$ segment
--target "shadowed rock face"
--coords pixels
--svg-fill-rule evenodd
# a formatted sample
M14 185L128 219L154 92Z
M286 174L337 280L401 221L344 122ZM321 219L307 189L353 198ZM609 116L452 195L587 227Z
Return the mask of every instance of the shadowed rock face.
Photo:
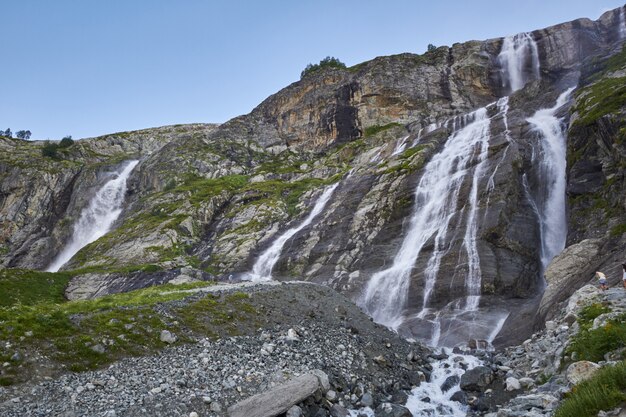
M462 116L486 105L489 122L485 161L481 162L475 147L462 176L443 246L432 237L426 241L410 273L405 313L412 316L423 308L426 268L433 252L442 251L437 279L428 301L429 308L440 309L467 296L466 279L471 268L467 247L468 213L474 209L476 251L480 268L481 308L512 311L504 330L523 328L502 343L513 343L531 331L529 318L542 291L541 234L534 204L545 185L537 163L542 139L527 120L540 109L553 107L559 94L573 85L592 86L605 70L601 63L619 51L617 10L605 13L597 22L581 19L530 33L537 44L541 76L513 94L507 90L498 56L504 40L473 41L446 47L421 55L405 54L377 58L346 70L331 69L309 75L265 100L249 114L231 120L221 126L199 125L85 141L70 164L54 163L54 175L35 168L21 168L12 160L0 162L0 209L11 221L0 224L4 265L43 268L71 231L70 225L102 180L101 173L114 164L109 157L144 157L129 181L126 207L113 232L81 250L66 268L90 267L104 270L96 280L98 295L162 282L145 274L115 275L115 285L106 286L107 267L156 263L167 270L189 265L204 269L219 277L248 272L257 258L282 232L302 222L327 183L341 181L323 212L287 242L271 274L278 280L305 279L328 285L358 300L371 276L389 266L401 246L415 208L414 193L429 163L445 146L451 136L469 122ZM605 210L594 202L597 186L608 186L601 196L620 209L624 203L620 168L624 151L614 142L622 126L618 117L601 117L586 124L575 124L582 97L578 93L556 113L570 133L568 149L569 244L589 237L619 239L611 230L621 224L621 214L600 213L589 222L585 216L590 207ZM407 331L420 335L430 330L413 321ZM26 145L5 140L0 144L15 152ZM510 93L507 108L493 103ZM472 190L477 190L475 205L470 204ZM33 177L35 186L29 186L24 178ZM94 165L83 163L88 156Z

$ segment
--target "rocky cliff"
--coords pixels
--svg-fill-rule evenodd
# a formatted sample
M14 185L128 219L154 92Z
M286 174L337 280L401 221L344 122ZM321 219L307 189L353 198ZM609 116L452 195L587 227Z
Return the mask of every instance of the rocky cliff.
M568 246L589 238L599 239L597 266L613 264L624 243L622 152L623 69L621 65L620 10L616 8L595 21L582 19L525 34L537 52L522 60L523 88L515 91L502 54L513 38L468 42L440 48L422 55L406 54L378 58L344 70L330 69L309 75L265 100L250 113L220 125L190 125L150 130L81 141L55 161L37 155L40 144L3 140L0 194L2 266L44 269L69 235L73 222L111 168L124 159L142 158L129 179L125 208L113 231L82 249L64 268L76 272L68 297L87 297L150 285L181 275L196 279L240 277L250 270L261 254L281 235L304 220L327 185L339 183L322 212L286 242L271 273L275 280L303 279L328 285L362 303L363 292L374 275L388 267L402 248L416 210L426 203L414 195L451 143L468 137L468 145L450 156L450 198L445 204L445 226L425 237L418 255L408 274L400 331L425 338L443 323L440 313L478 297L488 320L509 316L500 340L510 344L532 332L532 319L544 286L545 229L541 211L547 188L540 165L545 138L531 120L539 110L553 108L566 88L580 87L553 112L568 134ZM570 283L555 297L545 297L541 316L568 295ZM480 140L468 131L483 120ZM580 283L589 278L584 270L574 275Z

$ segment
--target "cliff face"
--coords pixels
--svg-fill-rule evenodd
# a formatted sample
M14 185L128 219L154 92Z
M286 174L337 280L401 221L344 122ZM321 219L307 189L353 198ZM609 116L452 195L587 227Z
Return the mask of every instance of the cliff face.
M97 189L110 177L109 173L124 160L145 157L158 150L166 143L190 131L206 132L213 129L214 125L190 125L168 127L108 135L98 138L78 141L70 147L59 151L59 158L44 157L41 152L42 142L30 142L0 137L0 210L2 214L0 222L0 266L41 269L46 267L68 239L72 231L72 225Z
M422 55L405 54L378 58L345 70L326 70L315 73L269 97L250 113L217 127L210 125L169 127L81 141L58 162L38 157L38 144L4 140L0 144L6 151L0 164L0 251L4 267L45 268L71 232L71 225L105 177L103 173L124 159L142 158L129 180L125 208L113 231L82 249L64 269L89 268L90 275L76 278L69 295L85 297L149 285L178 274L179 268L196 269L199 276L236 277L249 272L261 254L289 229L302 223L327 185L339 183L323 210L286 242L271 273L276 280L305 279L329 285L359 301L372 277L389 266L401 249L416 209L438 196L415 200L415 191L454 141L481 117L485 117L481 139L460 150L449 176L455 188L442 210L448 210L444 235L427 235L410 273L404 312L408 318L426 307L437 312L468 297L468 277L477 276L481 308L498 316L502 311L513 312L503 333L511 344L530 330L532 311L542 290L544 232L537 206L546 187L539 161L545 139L529 119L541 109L553 108L561 92L580 83L580 88L554 113L568 129L568 246L586 238L599 238L611 249L622 247L624 197L621 92L624 83L622 67L615 67L621 48L619 10L606 13L597 21L582 19L529 33L536 46L539 69L535 75L531 58L523 62L526 86L513 94L499 55L505 42L502 38L443 47ZM434 319L406 321L402 330L415 335L427 335ZM594 89L608 92L611 111L596 117L597 109L607 107ZM125 273L144 268L147 263L174 273ZM76 287L87 281L99 283L93 290ZM560 296L544 300L544 310L560 300ZM435 280L432 284L433 259L436 263Z

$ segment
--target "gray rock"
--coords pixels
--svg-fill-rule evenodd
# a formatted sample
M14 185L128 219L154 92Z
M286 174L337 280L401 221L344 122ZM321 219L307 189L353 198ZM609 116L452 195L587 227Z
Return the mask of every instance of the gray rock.
M162 330L160 334L160 340L163 342L170 344L174 343L178 340L177 339L176 335L167 330Z
M104 354L106 349L105 348L104 346L100 344L97 344L91 347L92 352L93 351L100 354Z
M290 408L289 409L286 414L286 417L301 417L303 414L302 410L299 406L295 405Z
M600 368L598 364L588 361L581 361L570 364L568 367L566 373L567 380L572 384L577 384L591 378Z
M512 391L519 390L521 389L521 385L520 381L516 378L512 377L508 377L505 382L507 392L508 391Z
M362 406L367 407L372 407L374 404L374 400L371 394L369 393L364 393L362 396L360 401Z
M350 416L350 412L345 408L337 404L335 404L330 408L330 413L331 417L348 417Z
M376 417L412 417L410 410L403 406L395 404L387 403L382 403L376 408L375 413Z
M333 402L337 401L338 396L337 395L336 391L332 390L330 390L326 392L325 396L328 401Z
M509 404L512 409L517 410L530 410L533 408L538 408L546 410L553 410L557 407L559 403L558 399L551 395L547 394L531 394L529 395L519 396L511 400Z
M461 377L460 382L460 386L462 390L467 391L482 391L492 382L494 377L493 372L490 368L483 366L479 366L465 372Z
M459 384L460 380L460 377L456 375L452 375L445 380L441 387L442 392L444 392L444 393L448 391L455 386Z
M228 413L230 417L272 417L285 412L295 405L312 395L317 391L323 388L317 375L309 373L302 375L262 393L256 395L239 402L228 408Z
M593 275L593 260L598 256L601 245L601 240L597 239L587 239L570 246L565 249L553 259L546 269L545 276L547 286L541 300L538 314L542 317L550 318L550 312L555 310L554 306L558 303L564 301L571 295Z

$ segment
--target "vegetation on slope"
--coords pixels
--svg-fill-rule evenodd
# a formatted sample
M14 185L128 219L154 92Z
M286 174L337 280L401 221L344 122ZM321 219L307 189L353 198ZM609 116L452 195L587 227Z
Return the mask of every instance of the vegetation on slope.
M604 410L611 410L626 401L626 362L622 361L614 366L607 366L598 371L592 378L577 385L576 385L556 412L554 417L593 417L597 416L599 411Z
M68 279L69 273L45 273L7 269L0 276L0 289L15 286L19 289L9 296L2 290L0 310L0 338L4 343L0 347L0 361L7 364L0 370L0 384L8 385L28 379L34 366L41 360L40 355L48 357L57 368L79 371L96 368L126 356L136 356L150 353L167 345L160 338L161 331L166 329L178 336L178 343L185 343L199 337L213 337L238 334L238 322L243 321L255 324L255 310L246 302L248 295L239 293L221 295L191 294L182 290L208 286L206 282L174 286L169 284L85 301L63 301L63 283ZM47 281L53 283L52 287L46 288ZM25 288L32 288L33 292L27 292Z
M623 360L614 366L606 366L601 369L590 379L575 386L555 413L555 417L596 417L601 410L610 410L626 401L626 364ZM586 360L594 362L603 361L606 353L618 351L626 347L626 314L620 314L607 321L605 325L593 329L593 323L595 319L603 314L610 313L610 309L599 303L594 303L582 309L577 320L580 327L579 333L571 340L566 352L570 357L574 354L578 356L578 360ZM622 351L622 358L624 358L626 351Z
M317 64L308 64L305 68L301 73L301 79L309 75L320 71L327 68L346 69L346 65L338 59L333 57L328 56L323 59Z

